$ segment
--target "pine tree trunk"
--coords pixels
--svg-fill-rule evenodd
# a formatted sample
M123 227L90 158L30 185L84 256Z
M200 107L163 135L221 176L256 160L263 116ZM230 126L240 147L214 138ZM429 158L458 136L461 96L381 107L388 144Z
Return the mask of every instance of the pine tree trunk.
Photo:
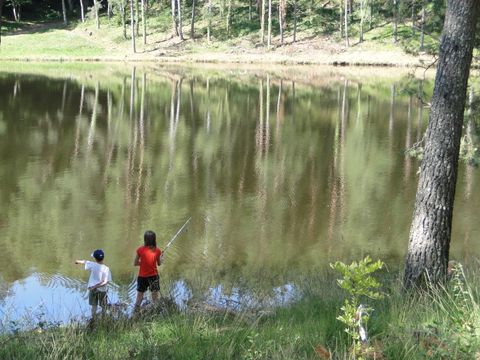
M96 28L99 29L100 29L99 13L99 9L100 5L98 1L99 0L94 0L95 13L96 19Z
M286 12L287 8L286 4L286 0L279 0L279 8L278 6L279 12L279 18L280 36L281 44L283 47L284 43L284 36L286 25Z
M265 42L265 5L265 1L267 0L260 0L261 6L261 40L262 46Z
M146 37L146 25L145 6L145 0L141 0L142 26L143 45L145 45L147 44Z
M228 0L228 4L227 17L226 25L227 35L231 34L230 33L231 14L232 4L232 0Z
M208 0L208 20L207 35L207 39L209 43L211 40L211 28L212 10L211 12L212 4L212 0Z
M343 5L343 0L339 0L339 29L340 39L343 38L343 24L344 20Z
M80 4L81 18L82 23L86 22L85 21L84 3L83 0L80 0Z
M68 25L67 13L66 8L65 0L62 0L62 9L63 21L64 25Z
M268 34L267 45L269 49L271 45L271 34L272 16L272 0L268 0Z
M173 28L173 29L175 36L179 36L178 27L176 16L176 0L171 0L172 22Z
M131 26L131 33L132 47L133 53L136 53L136 49L135 38L136 37L135 30L135 11L133 2L137 0L130 0L130 4Z
M294 22L293 39L293 43L297 42L296 41L297 25L297 0L294 0Z
M393 5L394 7L393 12L394 10L394 15L393 34L393 42L396 43L397 43L398 23L398 10L397 1L399 0L393 0Z
M364 22L365 12L364 1L366 0L360 0L360 30L359 41L361 44L364 40Z
M196 0L192 0L192 13L191 22L190 37L193 41L195 38L195 16Z
M4 0L0 0L0 44L1 44L2 28L2 20L3 10L2 12L3 8Z
M476 25L480 10L480 2L476 0L448 0L444 26L442 33L438 65L428 127L426 132L424 156L421 166L413 218L411 225L404 280L406 289L422 285L427 281L435 284L443 282L446 278L450 244L454 199L456 183L459 151L465 104L467 84L472 57Z
M177 5L178 23L178 29L179 35L181 40L184 40L183 34L182 23L181 6L181 0L177 0Z
M135 0L135 32L136 36L139 36L139 23L140 23L139 19L140 13L138 3L139 0Z
M348 0L345 0L344 7L344 25L345 43L346 47L349 47L349 43L348 28Z
M415 0L412 0L412 5L411 3L412 8L411 8L412 26L412 32L413 36L415 36L416 30L415 26L416 21L415 4Z
M124 2L124 0L122 0L121 7L121 15L122 21L123 35L125 39L127 39L127 35L126 20L126 5Z
M420 45L420 51L424 51L424 34L425 18L425 3L422 3L422 11L421 26Z

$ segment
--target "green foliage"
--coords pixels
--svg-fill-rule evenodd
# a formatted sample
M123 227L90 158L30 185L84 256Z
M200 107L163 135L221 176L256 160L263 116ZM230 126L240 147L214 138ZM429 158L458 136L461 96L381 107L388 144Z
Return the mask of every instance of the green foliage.
M377 290L382 285L371 275L375 272L383 268L385 264L380 260L373 262L369 256L358 262L352 262L349 266L339 261L329 265L335 270L341 274L343 278L337 280L338 285L343 289L348 292L349 297L345 299L344 304L341 308L342 313L336 318L345 325L345 331L352 341L351 356L356 359L361 349L361 337L360 332L363 330L362 325L366 328L370 315L373 309L360 304L360 300L364 297L372 299L382 299L384 295Z

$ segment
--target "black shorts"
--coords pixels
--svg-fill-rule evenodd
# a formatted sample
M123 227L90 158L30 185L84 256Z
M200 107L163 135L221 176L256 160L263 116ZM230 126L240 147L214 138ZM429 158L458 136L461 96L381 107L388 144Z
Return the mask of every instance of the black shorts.
M148 289L150 289L150 291L160 291L159 275L155 275L155 276L146 277L142 277L138 276L137 281L137 291L142 293L146 291Z

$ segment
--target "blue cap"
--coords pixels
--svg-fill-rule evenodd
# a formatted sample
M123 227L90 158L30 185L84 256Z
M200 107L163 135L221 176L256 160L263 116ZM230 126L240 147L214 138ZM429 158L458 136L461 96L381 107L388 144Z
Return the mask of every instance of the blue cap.
M99 249L95 250L91 255L95 259L100 261L104 259L104 254L103 250Z

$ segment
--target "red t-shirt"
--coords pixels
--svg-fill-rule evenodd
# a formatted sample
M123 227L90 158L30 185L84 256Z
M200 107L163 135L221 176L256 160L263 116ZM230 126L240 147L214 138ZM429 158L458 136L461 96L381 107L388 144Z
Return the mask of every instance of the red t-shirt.
M160 257L162 253L160 249L158 248L151 249L150 247L142 246L137 249L137 254L140 260L140 264L139 275L141 277L148 277L158 275L157 262Z

